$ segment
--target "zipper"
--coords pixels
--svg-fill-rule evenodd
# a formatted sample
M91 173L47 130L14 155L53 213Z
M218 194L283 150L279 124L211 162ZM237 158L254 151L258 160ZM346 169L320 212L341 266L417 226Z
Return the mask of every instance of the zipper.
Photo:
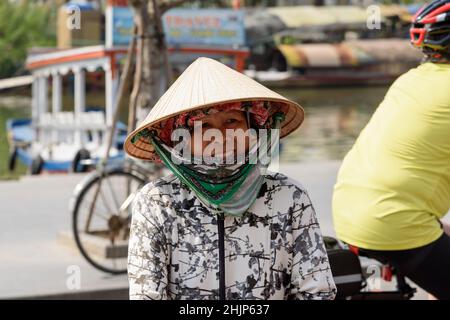
M220 300L224 300L226 299L225 292L225 250L224 245L225 247L224 238L224 216L223 212L219 212L221 213L218 213L218 224L219 258L219 298Z

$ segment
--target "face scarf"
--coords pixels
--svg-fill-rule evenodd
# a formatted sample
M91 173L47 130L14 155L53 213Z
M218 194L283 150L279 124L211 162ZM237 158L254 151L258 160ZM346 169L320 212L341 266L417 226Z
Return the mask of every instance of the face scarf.
M253 204L257 197L264 180L264 175L270 163L270 159L278 149L279 131L280 125L285 115L281 112L276 112L270 115L269 110L270 106L266 105L267 114L263 113L261 109L257 110L257 117L252 111L251 106L243 109L239 101L239 110L247 111L247 120L252 116L252 120L259 128L270 129L276 129L276 135L270 130L266 130L268 134L250 138L249 150L242 156L231 164L210 161L206 161L193 155L186 157L163 140L161 136L151 132L148 136L162 162L186 185L193 191L204 206L217 213L222 212L226 215L241 216ZM232 104L225 106L221 109L216 107L214 111L206 109L201 115L197 110L194 114L183 114L174 120L175 128L200 120L204 116L216 112L233 109L238 109L236 103Z

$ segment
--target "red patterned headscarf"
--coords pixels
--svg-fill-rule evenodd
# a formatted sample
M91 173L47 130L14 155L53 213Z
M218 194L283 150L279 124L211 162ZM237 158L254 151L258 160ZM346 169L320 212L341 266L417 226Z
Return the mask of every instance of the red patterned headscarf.
M172 145L171 140L171 135L174 130L181 127L193 128L194 124L194 121L199 121L204 117L219 112L234 110L238 110L246 112L249 112L252 122L260 128L270 128L271 124L270 115L277 111L285 112L283 105L280 105L274 102L264 101L241 101L221 104L207 108L200 109L180 114L161 122L159 126L158 135L161 140L168 145Z

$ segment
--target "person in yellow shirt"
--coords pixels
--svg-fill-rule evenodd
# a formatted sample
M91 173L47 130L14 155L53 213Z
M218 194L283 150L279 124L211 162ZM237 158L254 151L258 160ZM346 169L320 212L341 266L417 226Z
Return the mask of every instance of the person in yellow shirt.
M333 221L338 238L368 256L393 266L399 272L439 299L450 299L450 226L440 221L450 208L450 0L438 0L424 6L414 17L411 32L411 43L425 53L425 62L397 79L345 158L339 172L333 195Z

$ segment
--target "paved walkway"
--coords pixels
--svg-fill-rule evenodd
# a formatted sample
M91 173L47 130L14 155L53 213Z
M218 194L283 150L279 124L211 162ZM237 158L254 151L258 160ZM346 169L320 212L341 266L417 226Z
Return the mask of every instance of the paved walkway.
M127 287L127 276L111 276L96 270L87 263L78 252L60 244L57 240L58 233L62 230L71 230L71 218L68 207L70 197L77 182L82 179L84 175L65 175L59 174L35 177L25 177L19 181L10 181L0 182L0 298L26 296L49 295L60 293L71 293L66 284L71 274L70 266L79 266L81 272L80 291L87 291L122 288Z

